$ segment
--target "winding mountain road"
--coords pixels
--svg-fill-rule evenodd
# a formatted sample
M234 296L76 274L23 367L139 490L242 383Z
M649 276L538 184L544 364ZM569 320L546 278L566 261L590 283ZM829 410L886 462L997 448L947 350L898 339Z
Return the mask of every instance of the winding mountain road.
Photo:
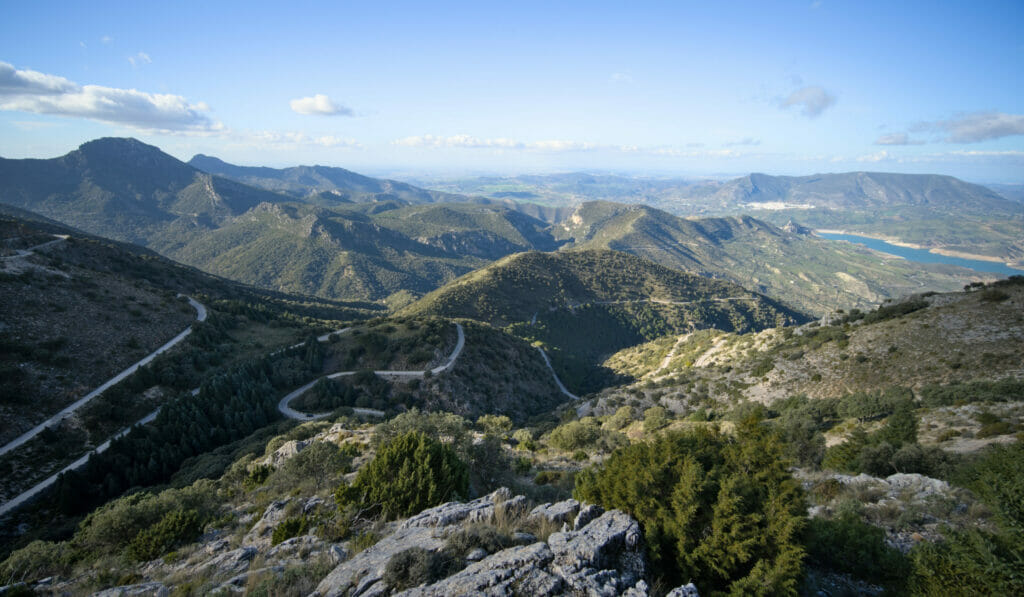
M539 345L537 348L541 355L547 367L551 372L555 382L561 392L572 400L577 401L581 398L578 396L570 392L564 385L553 368L547 354Z
M149 363L158 356L172 348L186 338L192 332L191 325L182 332L150 354L113 377L94 390L25 433L0 448L0 456L17 448L33 438L47 428L58 424L62 420L110 388L137 371L141 367ZM188 296L188 301L197 313L197 321L201 322L207 319L207 311L204 305Z
M305 393L323 378L318 378L284 396L278 404L278 409L285 417L298 420L314 420L329 416L331 412L314 414L299 412L289 407L290 402ZM460 355L465 345L465 336L463 327L458 322L454 322L457 329L457 342L455 347L445 363L429 370L430 374L434 375L442 373L452 367ZM378 376L400 378L423 378L429 371L413 371L382 370L373 372ZM354 413L372 416L384 416L384 412L376 409L360 408L353 408ZM358 371L343 371L326 375L326 379L335 379L341 377L354 375ZM325 341L327 336L322 336L322 337Z
M95 397L135 372L138 368L151 362L155 357L176 345L191 333L191 326L146 357L134 364L106 382L96 389L33 429L0 448L0 455L13 450L31 439L48 426L56 424ZM33 498L53 484L61 474L82 468L91 456L106 451L113 441L127 434L135 425L143 425L155 420L161 408L157 408L143 418L112 436L103 443L59 471L48 477L31 488L0 505L0 518ZM205 321L208 313L204 305L188 296L189 303L197 312L197 322ZM194 396L200 392L198 388L191 391Z

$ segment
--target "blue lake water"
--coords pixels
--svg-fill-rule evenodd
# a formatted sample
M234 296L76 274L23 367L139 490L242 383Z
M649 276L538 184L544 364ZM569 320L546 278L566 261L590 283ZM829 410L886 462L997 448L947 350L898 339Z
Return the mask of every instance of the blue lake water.
M898 256L908 260L923 263L939 263L969 268L980 272L995 273L1007 276L1016 275L1024 275L1024 270L1012 268L1003 263L968 259L937 254L924 249L918 249L900 246L876 239L857 235L815 232L818 236L831 240L842 240L863 245L874 250Z

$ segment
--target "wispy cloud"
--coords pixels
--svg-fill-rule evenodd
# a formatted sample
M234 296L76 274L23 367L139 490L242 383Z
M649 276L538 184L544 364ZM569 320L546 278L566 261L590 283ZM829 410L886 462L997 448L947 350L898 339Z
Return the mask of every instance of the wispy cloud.
M307 115L344 116L353 116L352 110L342 105L334 103L327 95L321 94L317 94L313 96L295 99L290 101L290 106L293 111L299 114Z
M152 61L151 57L145 52L139 52L133 56L129 56L127 59L130 64L134 67L140 66L144 64L150 64Z
M94 85L80 85L65 78L29 70L18 70L8 63L0 62L0 110L38 113L84 118L147 130L181 132L209 132L222 129L222 125L213 123L204 113L209 109L204 103L191 104L181 96L169 94L152 94L130 89L123 89Z
M411 136L396 140L391 143L397 146L419 148L451 148L474 149L525 150L558 152L575 151L588 151L603 148L596 144L576 141L556 140L547 140L532 142L527 142L506 138L498 138L486 139L463 134L445 137L429 135Z
M923 141L911 139L907 133L882 134L875 142L876 145L888 145L892 146L899 145L915 145L922 144Z
M806 86L792 92L789 96L780 102L780 108L785 109L796 106L800 107L803 115L809 118L814 118L819 116L827 109L836 103L836 98L820 86Z
M757 138L747 137L742 139L735 141L724 143L722 147L756 146L761 145L761 140Z
M364 147L354 139L328 135L317 136L299 132L258 131L231 132L231 137L244 143L264 147L270 146L277 149L303 147L342 148L355 149L360 149Z
M633 77L627 73L617 72L610 75L610 81L614 83L633 83Z
M109 44L113 42L113 37L112 37L108 35L105 35L100 38L100 42L104 44Z
M947 134L946 141L953 143L972 143L1016 135L1024 135L1024 115L1009 114L995 111L978 112L959 114L947 120L920 123L911 128L916 131L941 131Z
M875 163L892 159L892 157L887 151L883 150L872 154L863 155L855 158L857 162L864 162Z

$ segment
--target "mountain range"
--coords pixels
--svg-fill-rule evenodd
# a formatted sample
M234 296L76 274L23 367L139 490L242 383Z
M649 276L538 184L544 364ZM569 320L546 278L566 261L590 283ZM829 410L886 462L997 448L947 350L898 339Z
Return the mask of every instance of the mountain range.
M733 281L773 295L800 309L819 314L835 307L865 307L880 300L922 288L950 290L982 278L966 270L912 265L882 258L875 254L789 232L748 216L687 220L657 209L604 202L587 202L572 208L553 209L503 198L483 199L424 190L403 183L369 178L339 168L307 167L280 169L237 167L207 156L196 156L189 165L134 139L99 139L61 157L47 160L0 160L0 201L103 236L140 244L169 257L219 275L276 290L333 298L383 300L397 307L487 263L515 252L564 248L609 248L647 257L669 267ZM757 175L755 188L743 185L745 201L776 199L783 192ZM719 195L735 196L741 191L720 187Z
M490 177L433 182L432 186L449 192L477 194L497 198L513 197L558 206L577 205L585 201L606 200L650 205L681 216L719 216L749 213L781 226L793 218L813 228L832 228L879 236L936 249L1017 262L1024 258L1024 239L1019 231L1024 227L1024 211L1018 199L1019 187L1001 186L999 191L944 175L851 172L792 177L756 173L727 181L645 178L574 173L500 178Z

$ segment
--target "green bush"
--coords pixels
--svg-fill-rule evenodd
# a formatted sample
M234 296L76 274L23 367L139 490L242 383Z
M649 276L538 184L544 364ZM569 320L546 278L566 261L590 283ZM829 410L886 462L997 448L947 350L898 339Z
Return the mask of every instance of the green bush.
M911 563L902 553L886 544L884 530L865 523L854 513L844 512L835 520L816 518L809 521L806 537L808 563L817 567L840 573L846 573L875 584L879 584L898 592L911 571Z
M644 417L643 426L644 432L650 434L662 429L668 425L669 421L668 411L664 407L658 406L654 406L644 411Z
M457 456L453 449L422 433L413 431L396 437L380 447L372 461L361 468L351 486L342 485L334 494L340 506L355 503L379 512L389 519L404 517L444 502L466 496L469 485L469 473L467 467Z
M437 581L447 575L447 563L443 555L420 547L413 547L394 555L386 565L382 579L391 588L395 590L402 590Z
M157 523L142 531L131 541L128 547L128 555L133 559L140 561L149 561L162 555L181 545L194 541L201 533L204 525L198 513L194 510L176 510L168 513Z
M999 422L990 423L982 426L975 435L976 438L984 438L1013 433L1015 431L1015 427L1010 423L1003 421L997 421Z
M662 576L669 586L691 581L708 593L795 595L805 553L799 541L804 522L805 505L800 487L788 472L781 441L758 421L751 419L739 423L735 439L707 429L672 432L618 449L599 467L583 471L577 477L575 498L626 511L643 525L655 576Z
M549 437L550 444L560 450L571 452L592 446L600 438L601 430L591 418L589 421L571 421L557 427L552 431Z
M285 519L275 527L272 536L272 545L276 545L288 539L305 534L309 528L309 519L305 516L298 516Z

